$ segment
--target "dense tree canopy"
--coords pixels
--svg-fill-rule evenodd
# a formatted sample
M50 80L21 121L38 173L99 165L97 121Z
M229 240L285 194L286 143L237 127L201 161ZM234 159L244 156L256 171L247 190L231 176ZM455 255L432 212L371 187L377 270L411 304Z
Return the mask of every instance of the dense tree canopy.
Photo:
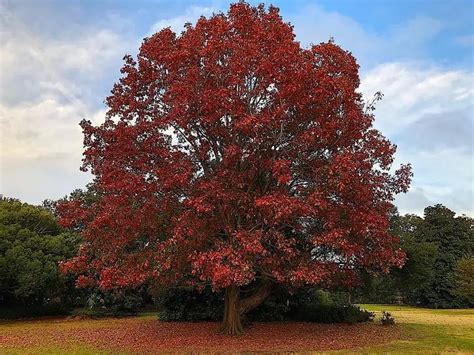
M37 207L22 203L16 200L0 199L0 301L7 303L36 304L46 304L51 298L63 296L66 289L71 285L65 277L60 275L58 268L58 262L76 255L79 243L79 236L68 232L61 231L56 219L51 213L42 208Z
M462 258L458 261L454 270L454 279L455 281L454 294L460 297L474 306L474 256L470 255Z
M454 273L458 262L464 257L471 257L474 253L474 224L472 219L465 216L455 217L455 212L441 205L436 205L425 208L424 222L419 231L420 237L429 242L435 243L438 247L438 252L434 267L434 277L431 283L427 285L421 291L421 303L428 306L446 308L466 306L465 299L456 295L456 277ZM474 304L473 299L470 304Z
M433 281L435 275L435 271L434 267L438 252L438 248L437 243L426 241L423 237L420 231L424 222L423 218L415 215L408 214L401 217L395 209L390 219L390 232L400 238L400 246L406 255L405 263L402 268L393 268L389 274L373 273L368 273L364 274L364 284L359 293L360 301L365 302L385 303L402 302L406 302L410 304L417 304L423 289Z
M406 252L406 260L404 266L400 269L396 269L392 270L391 276L395 281L395 289L397 289L409 299L413 300L417 298L420 289L432 282L435 273L434 264L438 254L438 248L436 243L428 241L420 236L419 229L422 228L423 219L415 215L400 216L393 221L391 228L391 232L395 235L400 237L400 247Z
M388 232L388 216L394 195L407 190L411 175L409 166L402 166L392 174L390 170L396 148L374 128L371 107L366 107L357 89L359 85L358 66L352 55L331 42L304 48L295 40L292 27L282 20L276 8L252 7L245 3L232 4L228 13L199 19L195 25L188 24L179 36L167 28L144 40L137 59L126 56L121 78L106 101L109 107L105 123L94 127L88 120L81 123L85 137L84 169L93 172L100 199L88 206L79 198L61 206L62 223L67 226L84 225L84 243L79 256L64 264L65 269L79 273L78 285L97 284L103 288L137 285L151 279L163 283L182 283L199 287L209 284L215 289L226 289L224 331L237 334L241 327L238 315L253 307L266 296L274 283L297 285L310 284L353 283L359 271L366 268L388 270L392 265L403 265L404 255L396 246L397 239ZM257 291L240 301L240 288L252 285Z

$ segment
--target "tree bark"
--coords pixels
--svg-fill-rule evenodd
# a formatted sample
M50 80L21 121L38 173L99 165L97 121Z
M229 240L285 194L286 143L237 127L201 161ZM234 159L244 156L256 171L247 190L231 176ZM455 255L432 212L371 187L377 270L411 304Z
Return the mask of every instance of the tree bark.
M221 331L223 334L234 335L242 334L243 328L241 320L241 316L260 305L273 291L274 285L270 282L264 282L257 291L250 296L241 300L240 299L240 288L236 286L232 285L226 288L225 292L224 307L224 313L223 322L221 327Z
M232 285L227 287L225 291L224 310L224 315L221 330L222 334L235 335L239 335L243 330L240 315L242 314L239 312L240 306L240 288L236 286Z

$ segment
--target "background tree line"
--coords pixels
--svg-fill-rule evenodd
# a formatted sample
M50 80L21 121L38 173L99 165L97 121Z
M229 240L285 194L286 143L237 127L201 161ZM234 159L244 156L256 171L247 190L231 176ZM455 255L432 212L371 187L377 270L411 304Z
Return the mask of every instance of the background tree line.
M55 209L58 201L45 201L42 206L34 206L11 199L1 199L0 207L0 317L69 312L73 308L81 307L92 314L116 314L133 313L140 306L155 300L162 310L161 318L167 320L181 320L218 319L222 305L222 296L207 290L201 293L184 289L151 290L147 287L109 291L102 291L96 288L76 289L74 277L60 273L58 263L77 254L81 243L80 230L67 230L58 225ZM299 290L280 289L251 315L254 319L283 319L290 314L300 313L300 318L312 312L302 309L311 304L327 305L324 309L319 308L311 314L329 313L323 319L332 319L339 311L331 305L351 302L398 303L438 308L472 307L474 303L474 256L473 219L466 216L455 216L455 212L441 205L426 207L423 218L415 215L400 216L395 210L391 217L391 232L400 238L400 246L406 253L406 264L400 269L394 269L388 274L364 274L361 285L351 290ZM87 190L76 190L68 198L74 198L80 194L92 203L97 196L91 185Z
M364 287L358 290L358 299L366 302L389 303L402 303L437 308L455 308L472 306L474 302L474 263L473 252L474 248L473 219L466 216L455 216L455 212L439 204L425 208L423 218L418 216L409 214L402 216L395 212L391 219L391 232L400 238L400 246L406 253L406 261L402 269L393 269L388 275L366 275L364 282Z

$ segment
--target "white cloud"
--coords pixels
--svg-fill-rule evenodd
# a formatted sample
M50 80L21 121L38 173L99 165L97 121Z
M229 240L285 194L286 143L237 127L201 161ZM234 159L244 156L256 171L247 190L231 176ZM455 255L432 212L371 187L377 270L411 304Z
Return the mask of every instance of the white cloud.
M424 208L436 204L436 201L431 200L426 196L426 192L420 187L412 187L409 192L405 194L401 194L396 197L395 203L399 211L399 213L404 214L408 213L412 214L416 214L423 217Z
M2 35L4 39L0 44L0 69L1 73L0 90L0 159L1 163L0 192L6 196L16 197L29 202L38 203L45 198L58 198L78 187L82 187L92 177L79 171L82 153L82 134L78 122L84 118L90 119L97 124L103 120L105 113L102 102L104 98L95 96L95 88L113 73L118 73L123 54L132 46L133 42L110 29L79 29L74 38L57 36L54 40L46 39L39 34L31 32L28 27L12 14L6 12L2 19L8 26Z
M1 137L0 154L1 170L0 179L1 193L6 196L19 198L26 201L37 203L46 198L58 198L78 187L82 187L91 179L90 175L79 172L82 155L82 132L77 122L82 118L80 108L70 103L61 103L53 96L34 103L25 103L12 107L0 106L0 123ZM96 121L104 114L103 110L99 110L86 115Z
M368 72L362 78L360 90L366 98L370 98L375 92L380 91L384 94L384 99L377 105L376 118L376 126L390 136L398 133L425 115L441 114L448 111L459 110L469 110L473 107L474 90L472 85L474 78L473 73L462 71L454 71L428 67L422 64L388 63L376 67Z
M377 105L375 126L379 129L398 145L397 162L411 162L413 167L414 177L411 190L408 194L399 196L396 201L402 213L422 213L422 209L429 204L442 203L459 213L474 215L473 196L474 169L473 162L473 117L474 107L473 74L466 71L453 71L410 63L387 63L374 68L363 77L360 90L366 98L380 90L385 94L383 100Z
M0 105L0 128L2 132L1 157L18 158L27 158L31 159L57 153L66 154L80 155L82 150L82 137L81 130L78 124L82 117L81 108L69 103L61 103L54 96L32 103L27 103L11 107ZM90 112L87 116L95 116L98 112Z
M58 199L63 197L75 189L83 187L91 180L91 174L80 172L79 167L81 163L80 157L63 154L59 153L34 158L22 157L1 157L0 172L0 193L6 197L17 198L23 201L36 204L40 203L45 199Z
M184 14L166 19L162 19L153 24L148 35L151 35L167 27L170 27L172 31L178 34L182 32L184 28L185 23L193 23L197 20L202 16L211 16L215 12L217 12L217 8L212 7L189 6L185 11Z
M80 96L90 96L91 90L84 89L84 86L93 86L93 82L104 78L109 75L113 67L117 73L122 58L126 51L130 47L130 43L120 38L118 34L106 29L95 32L80 33L76 39L58 39L54 41L46 40L28 31L23 24L17 22L11 24L9 36L5 36L6 40L0 43L0 66L2 73L2 79L0 83L0 94L3 101L11 104L36 99L43 94L44 90L58 94L77 105L81 105Z

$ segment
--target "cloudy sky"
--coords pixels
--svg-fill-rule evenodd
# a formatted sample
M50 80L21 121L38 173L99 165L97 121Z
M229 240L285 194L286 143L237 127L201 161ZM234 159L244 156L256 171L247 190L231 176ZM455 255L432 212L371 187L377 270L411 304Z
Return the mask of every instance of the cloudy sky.
M0 194L37 204L46 198L57 199L90 181L92 176L79 171L82 151L82 137L78 123L83 117L97 123L103 121L105 110L103 101L118 78L123 55L127 53L135 55L142 39L161 28L169 26L176 31L181 31L183 24L228 8L229 1L142 0L138 1L87 0L83 1L0 0ZM376 126L398 145L397 162L412 162L415 179L409 192L397 198L396 203L402 213L422 213L424 207L440 202L459 213L474 215L473 196L474 46L473 2L452 0L398 1L394 0L284 1L273 0L273 4L279 7L284 18L293 24L298 40L305 46L334 38L337 43L354 53L361 67L362 93L369 99L377 91L383 92L385 98L377 105Z

